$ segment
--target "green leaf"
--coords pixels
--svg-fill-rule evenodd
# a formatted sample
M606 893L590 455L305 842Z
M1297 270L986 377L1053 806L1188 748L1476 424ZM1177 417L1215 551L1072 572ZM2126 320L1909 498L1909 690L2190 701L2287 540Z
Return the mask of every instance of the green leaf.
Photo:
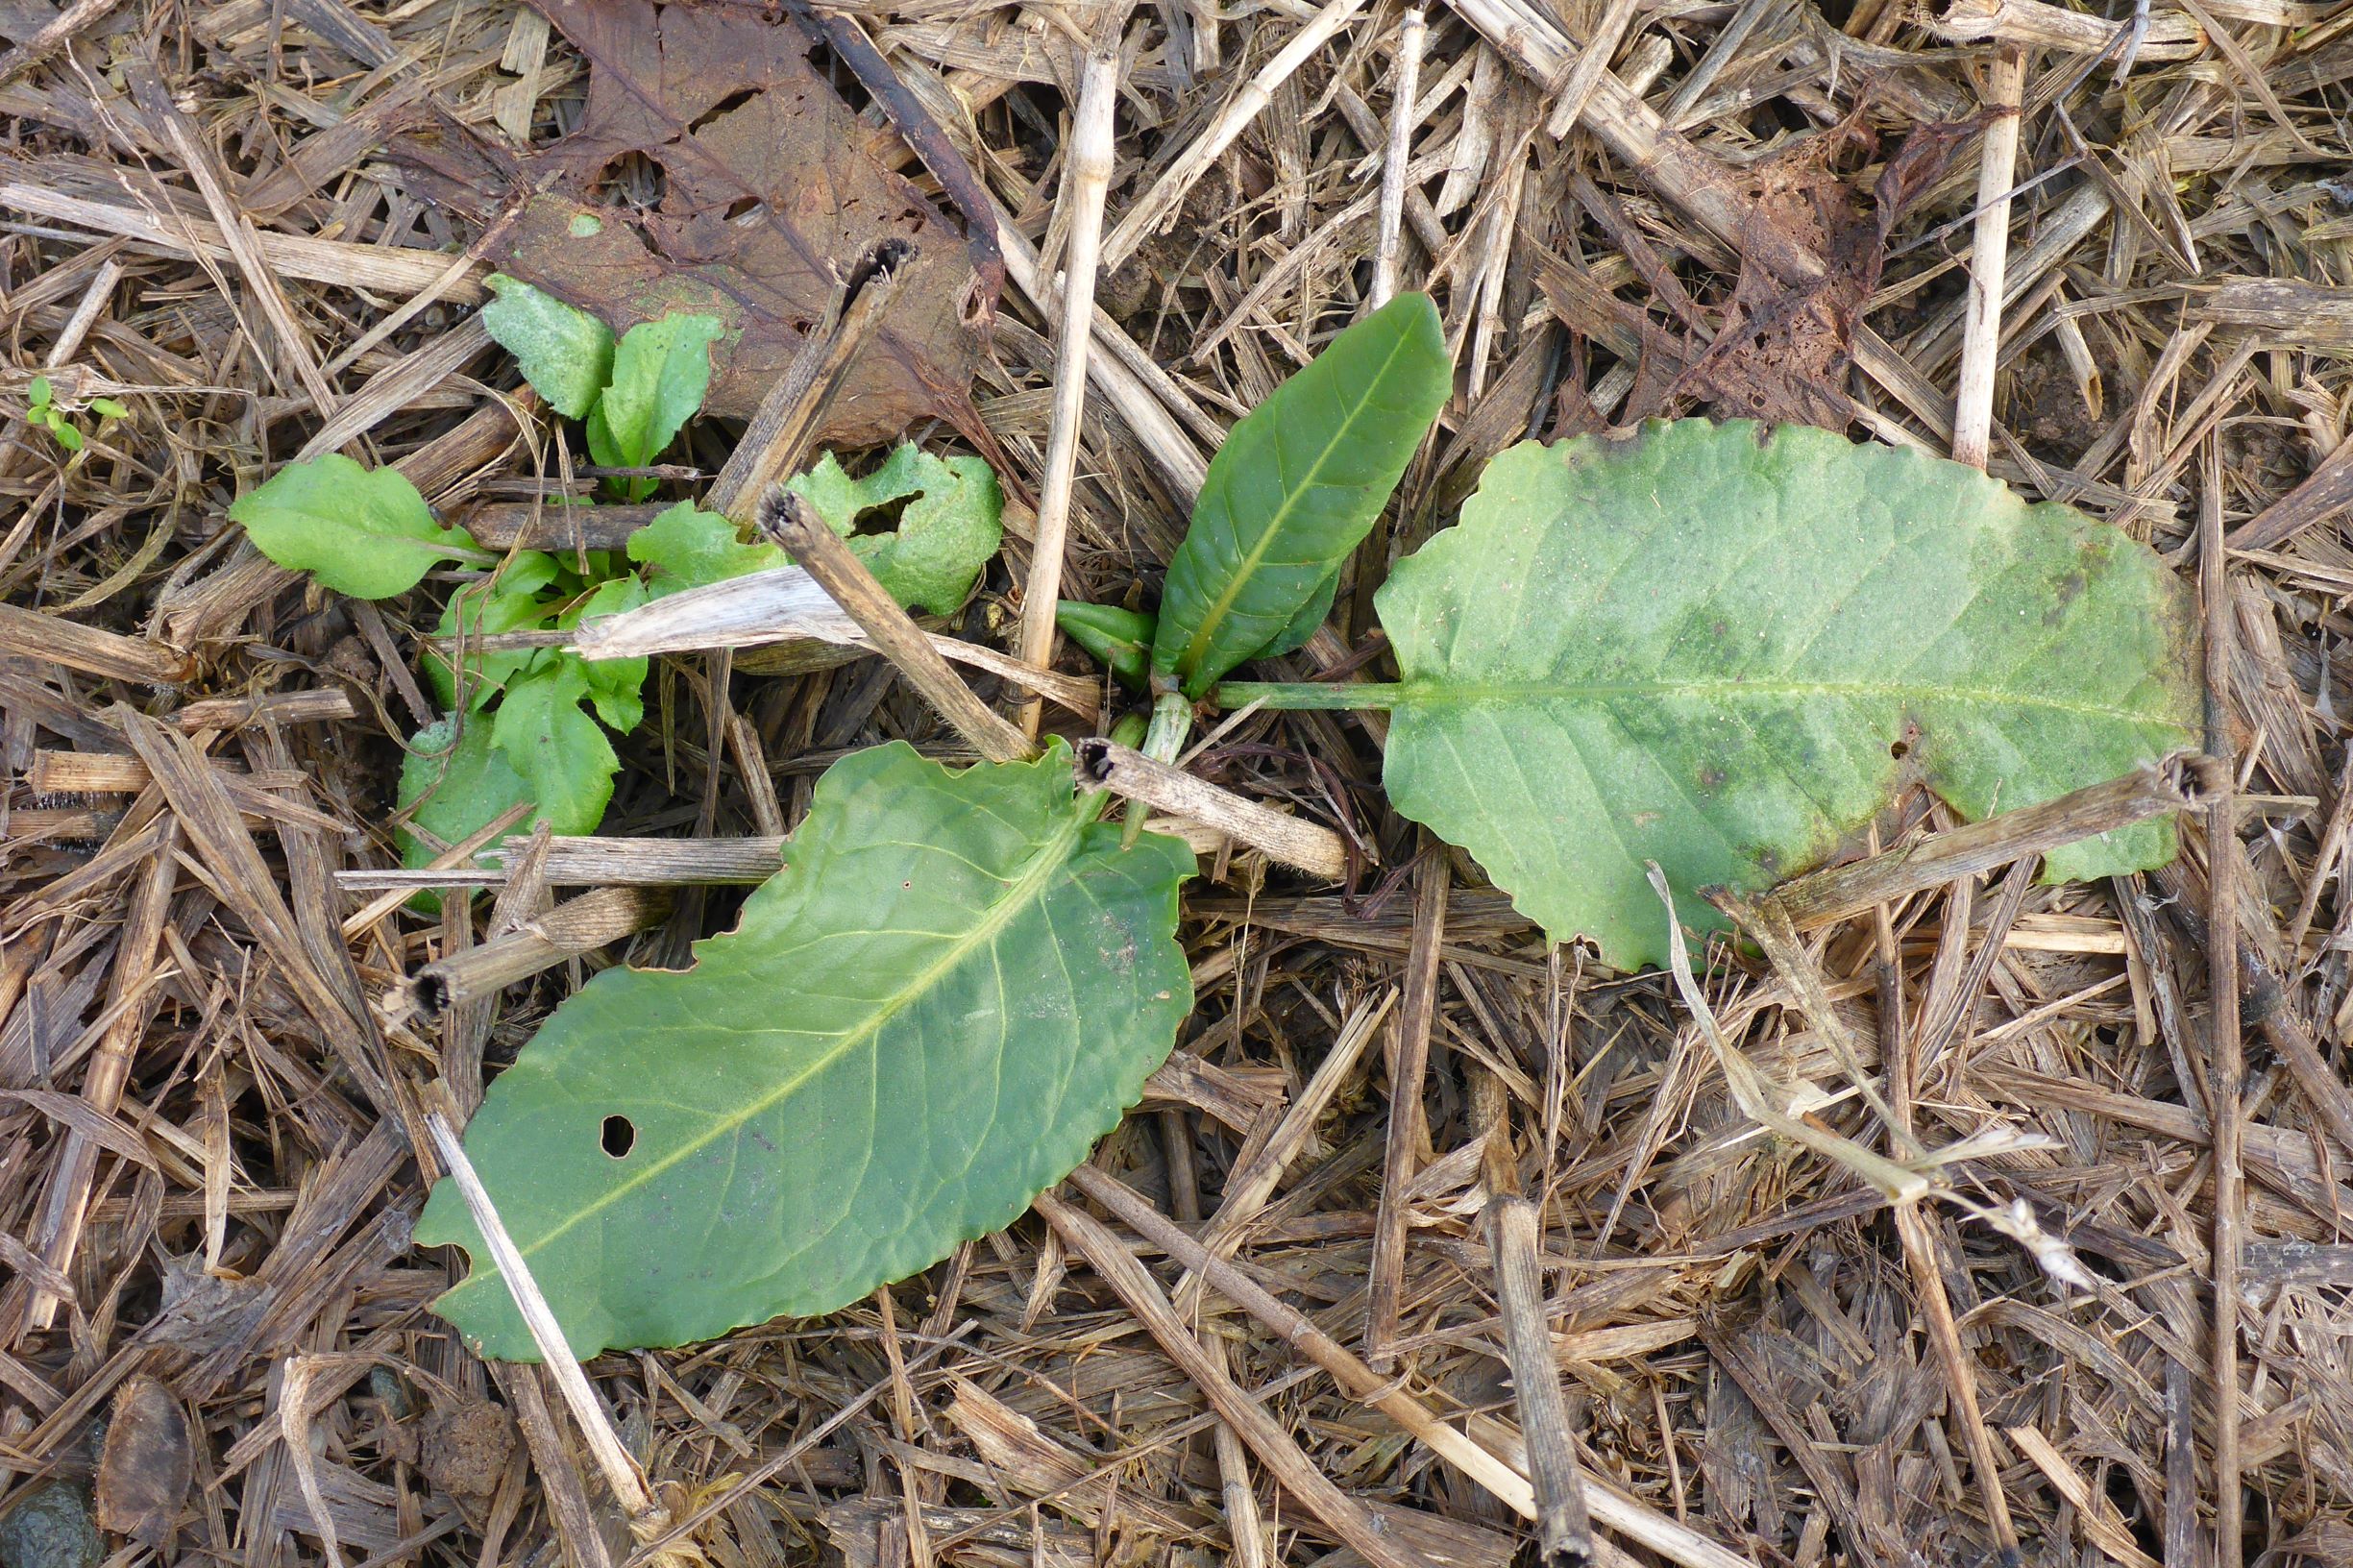
M740 541L735 525L723 516L697 508L692 502L679 502L629 537L626 549L629 559L650 569L650 598L660 598L675 592L789 564L789 557L777 547L762 542L747 544Z
M611 797L619 761L601 727L578 705L588 694L587 664L576 657L548 649L535 664L509 683L491 726L491 741L514 771L527 780L540 816L548 819L556 834L576 835L594 833Z
M622 338L612 356L611 380L590 412L587 427L592 454L601 465L636 468L651 464L671 443L683 424L699 409L711 378L710 345L723 334L723 326L715 315L673 314L632 327Z
M1113 606L1063 600L1057 603L1056 619L1058 627L1106 667L1124 687L1140 693L1148 689L1150 647L1156 624L1154 616Z
M369 470L348 457L332 453L309 462L289 465L232 504L228 515L244 527L256 547L280 567L309 572L325 586L356 599L389 598L412 587L439 561L474 553L474 541L462 530L440 527L413 484L394 468Z
M462 723L453 715L425 727L412 737L401 776L397 802L404 814L416 807L411 822L448 845L460 842L516 804L532 798L529 785L492 746L490 721L477 716ZM405 867L425 868L439 851L404 826L399 836Z
M482 650L472 647L472 639L539 628L547 624L550 606L535 597L555 576L556 561L541 551L525 551L510 559L494 581L468 585L453 595L434 629L437 639L464 635L463 654L467 674L467 706L470 711L485 706L536 654L531 649ZM453 711L458 705L456 674L448 657L429 644L419 662L441 709Z
M1345 331L1235 427L1211 465L1189 528L1168 569L1153 656L1154 669L1197 698L1220 676L1284 635L1372 527L1451 389L1451 370L1435 307L1425 294L1408 292Z
M580 661L588 698L599 719L609 727L625 734L634 730L644 718L642 688L649 671L649 659L638 657ZM567 630L647 603L650 596L636 576L628 576L601 582L560 619L559 624Z
M85 439L81 430L67 420L54 415L48 420L48 427L55 439L68 452L80 452L84 447Z
M969 594L980 572L1001 546L1003 496L993 472L978 457L959 455L943 459L907 443L897 448L878 470L863 478L851 479L832 453L825 453L811 470L787 481L787 488L802 496L834 531L846 537L884 588L904 605L944 614L956 610ZM894 527L887 531L859 533L863 515L904 502Z
M28 408L37 417L39 410L49 406L53 400L53 386L49 377L43 375L33 377L28 385Z
M1497 456L1455 527L1396 566L1375 601L1405 678L1394 688L1384 780L1395 808L1466 849L1553 940L1588 936L1622 969L1665 961L1665 936L1643 863L1658 861L1695 926L1715 923L1693 891L1715 884L1754 891L1822 861L1890 800L1909 769L1968 819L2045 801L2194 744L2197 715L2194 623L2185 588L2146 546L2059 504L2033 505L1968 467L1809 429L1689 421L1652 425L1628 443L1523 444ZM2173 825L2161 820L2080 843L2045 859L2048 877L2094 877L2159 865L2173 853Z
M129 417L130 411L127 406L116 400L102 396L93 398L88 403L89 409L105 419L119 419Z
M961 1241L1007 1225L1112 1128L1170 1048L1192 993L1176 929L1178 889L1194 863L1180 842L1147 833L1131 848L1071 791L1069 749L1055 740L1039 761L946 770L897 742L851 754L826 772L779 872L748 899L736 931L699 943L690 971L608 969L560 1007L489 1091L465 1146L576 1353L694 1341L773 1317L828 1312L935 1262ZM467 1247L474 1272L434 1306L491 1357L534 1360L532 1344L457 1194L444 1182L425 1207L416 1240Z
M1340 574L1336 569L1324 579L1322 584L1277 637L1252 657L1274 658L1296 651L1308 643L1330 616L1336 599Z
M615 355L615 337L602 321L522 281L495 273L484 281L495 297L482 310L482 322L493 338L514 355L527 380L550 405L568 418L583 419L613 374Z

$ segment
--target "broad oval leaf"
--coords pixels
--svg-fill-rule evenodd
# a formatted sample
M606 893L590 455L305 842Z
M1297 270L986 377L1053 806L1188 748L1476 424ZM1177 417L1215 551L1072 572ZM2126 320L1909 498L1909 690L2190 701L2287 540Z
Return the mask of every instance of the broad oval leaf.
M441 560L477 554L470 535L439 525L412 482L396 469L369 469L336 453L311 461L288 465L231 505L228 516L244 527L256 547L277 566L310 573L327 588L359 599L384 599L409 590Z
M1589 936L1620 968L1665 962L1664 933L1643 863L1657 860L1679 895L1712 884L1754 891L1820 861L1886 804L1909 768L1967 818L2042 802L2194 742L2194 623L2185 588L2147 548L2060 504L2032 505L1968 467L1812 429L1689 421L1651 425L1629 442L1524 443L1495 458L1457 526L1398 565L1375 600L1400 665L1384 779L1395 807L1468 851L1554 940ZM2047 857L2052 878L2108 875L2162 863L2173 853L2172 824L2161 820L2087 841ZM1699 898L1679 899L1696 925L1708 918Z
M1116 1122L1169 1049L1192 994L1176 930L1178 887L1193 869L1183 844L1148 833L1123 850L1120 828L1073 796L1068 748L1057 740L1039 761L946 770L898 742L851 754L827 771L779 872L749 898L737 930L699 943L691 971L606 970L561 1007L488 1093L465 1145L575 1352L688 1342L775 1316L827 1312L927 1265L966 1239L1007 1225ZM490 1357L534 1360L533 1346L458 1196L446 1183L431 1195L416 1232L419 1243L465 1245L475 1270L435 1306Z
M1221 675L1285 635L1372 527L1451 389L1451 370L1436 311L1427 295L1407 292L1348 329L1234 428L1211 464L1186 537L1169 564L1153 651L1153 668L1196 698Z

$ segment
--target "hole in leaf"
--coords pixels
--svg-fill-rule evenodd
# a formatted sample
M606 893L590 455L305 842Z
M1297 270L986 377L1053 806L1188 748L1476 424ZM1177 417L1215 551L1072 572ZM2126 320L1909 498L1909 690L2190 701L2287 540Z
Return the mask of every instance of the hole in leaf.
M1908 754L1910 747L1907 742L1900 740L1890 745L1889 753L1891 757L1900 760L1905 758Z
M753 98L757 89L745 87L727 94L701 114L693 119L689 125L689 134L699 132L723 116L742 107Z
M854 113L861 113L872 104L872 97L848 65L827 42L821 38L813 42L807 58L812 68L824 79L846 107Z
M730 202L724 211L724 220L730 223L737 222L762 210L765 205L756 198L745 196Z
M905 508L912 497L900 497L861 510L852 521L852 534L863 537L888 534L896 530Z
M607 162L590 182L587 194L589 202L597 206L651 209L661 205L667 191L667 173L659 161L634 150Z
M604 1117L601 1130L601 1146L607 1155L616 1159L625 1158L633 1146L636 1135L633 1124L625 1116L615 1115Z

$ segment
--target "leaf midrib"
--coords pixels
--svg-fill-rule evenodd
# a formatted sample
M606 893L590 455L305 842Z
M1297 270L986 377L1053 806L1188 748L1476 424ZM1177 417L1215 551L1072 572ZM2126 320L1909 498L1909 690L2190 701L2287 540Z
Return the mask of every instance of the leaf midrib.
M792 1096L812 1078L867 1042L979 947L993 940L1035 901L1044 887L1066 865L1087 820L1087 812L1074 809L968 935L953 941L941 957L886 998L857 1026L843 1033L834 1044L769 1092L731 1115L713 1119L706 1135L688 1140L669 1154L629 1174L528 1244L518 1243L519 1252L527 1257L540 1251L577 1226ZM477 1271L466 1283L491 1275L478 1260Z
M1556 681L1460 682L1427 678L1395 683L1367 683L1347 688L1355 705L1391 709L1554 700L1595 700L1622 697L1703 697L1725 700L1746 698L1872 697L1908 700L1942 700L2039 709L2076 716L2155 723L2185 731L2188 727L2154 711L2018 692L1894 682L1801 682L1778 680L1704 679L1667 681L1569 683Z
M1357 402L1311 464L1301 483L1290 487L1258 540L1238 564L1224 591L1213 601L1180 655L1177 673L1189 684L1213 637L1244 587L1262 564L1302 498L1316 486L1317 478L1333 454L1375 404L1371 393L1383 384L1406 348L1411 332L1400 331L1388 353L1367 383L1366 394Z

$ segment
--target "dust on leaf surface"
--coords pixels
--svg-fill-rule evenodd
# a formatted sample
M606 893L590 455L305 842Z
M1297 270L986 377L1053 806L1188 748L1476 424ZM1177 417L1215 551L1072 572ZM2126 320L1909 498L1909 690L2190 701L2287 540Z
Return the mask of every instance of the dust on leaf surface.
M614 331L671 313L710 313L725 324L705 411L744 419L786 368L834 291L833 280L880 240L896 237L913 248L889 321L852 363L817 439L849 446L879 442L927 416L976 429L968 392L992 311L955 222L870 150L876 136L810 61L811 41L791 20L748 10L601 0L598 4L540 6L591 64L586 103L576 130L523 163L520 177L530 193L496 256L503 270L601 317ZM504 191L475 191L494 203Z
M2059 504L2033 505L1966 466L1809 429L1689 421L1653 425L1629 443L1522 444L1497 457L1457 526L1398 565L1375 600L1401 665L1384 780L1397 809L1466 849L1553 939L1594 938L1606 961L1625 969L1665 962L1664 935L1643 865L1658 861L1680 895L1713 884L1755 891L1815 864L1886 804L1909 770L1971 820L2105 780L2195 741L2194 621L2185 588L2146 546ZM2160 865L2174 852L2171 821L2159 820L2083 842L2046 858L2047 876L2083 878ZM1695 926L1712 919L1696 895L1678 902Z
M1038 761L947 770L899 741L852 753L828 770L777 873L748 899L736 931L699 943L690 971L609 969L562 1005L488 1093L465 1145L575 1352L691 1342L774 1316L827 1312L927 1265L966 1239L1005 1226L1118 1121L1170 1048L1193 992L1176 930L1178 888L1194 865L1183 843L1148 833L1124 849L1119 828L1072 796L1068 747L1057 740ZM533 1344L461 1201L446 1183L434 1190L416 1232L419 1243L464 1245L474 1271L435 1305L490 1357L535 1360Z

